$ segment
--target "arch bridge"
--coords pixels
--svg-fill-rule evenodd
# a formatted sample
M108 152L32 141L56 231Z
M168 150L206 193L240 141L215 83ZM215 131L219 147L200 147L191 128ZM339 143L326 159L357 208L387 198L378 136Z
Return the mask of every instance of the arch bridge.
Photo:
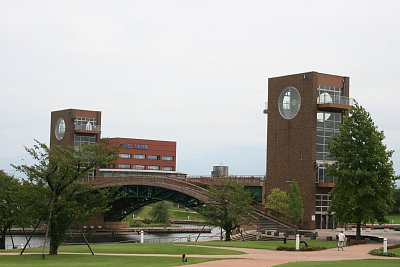
M133 175L131 176L97 177L85 182L87 182L95 187L102 188L108 187L115 188L116 199L112 204L111 210L104 215L106 221L120 221L129 214L143 206L162 200L169 200L176 203L180 203L188 207L195 207L208 200L207 192L209 186L218 182L221 178L216 177L202 176L183 177L154 175ZM264 189L264 176L230 176L245 187L252 195L255 201L262 202Z

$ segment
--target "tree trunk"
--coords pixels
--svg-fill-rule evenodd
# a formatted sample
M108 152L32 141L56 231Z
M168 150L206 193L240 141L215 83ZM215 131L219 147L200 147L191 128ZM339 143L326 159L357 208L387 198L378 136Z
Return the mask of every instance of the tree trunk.
M2 233L0 239L0 250L5 250L6 233L6 229L8 228L6 228L2 230Z
M224 230L226 230L226 236L225 241L231 241L231 235L232 229L229 228L231 227L228 227Z
M50 247L49 254L52 255L57 255L58 253L59 244L51 235L50 240Z
M356 230L356 240L360 240L361 238L361 223L357 223Z

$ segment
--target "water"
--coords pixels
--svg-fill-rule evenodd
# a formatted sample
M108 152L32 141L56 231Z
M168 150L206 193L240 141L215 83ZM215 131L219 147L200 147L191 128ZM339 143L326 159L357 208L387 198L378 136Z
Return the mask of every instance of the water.
M172 242L194 242L200 233L155 233L153 234L144 234L144 241L147 243ZM91 243L104 243L127 242L140 242L140 235L135 234L114 236L110 234L106 234L102 235L88 235L86 236L90 244ZM211 233L202 233L199 238L199 240L206 239L213 237L218 237L220 233L220 227L216 227L212 229ZM36 247L43 246L44 240L44 236L33 236L29 243L30 247ZM23 247L27 241L24 235L13 235L14 245L19 248ZM84 240L81 235L72 235L74 236L67 235L65 243L84 243ZM10 236L6 236L6 249L13 249L12 241Z

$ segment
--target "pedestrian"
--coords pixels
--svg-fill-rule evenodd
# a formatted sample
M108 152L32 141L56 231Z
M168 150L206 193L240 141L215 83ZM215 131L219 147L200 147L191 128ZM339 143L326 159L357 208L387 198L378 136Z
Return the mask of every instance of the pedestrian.
M343 232L342 230L338 235L338 252L340 248L341 249L344 250L343 247L345 244L346 237L344 233Z

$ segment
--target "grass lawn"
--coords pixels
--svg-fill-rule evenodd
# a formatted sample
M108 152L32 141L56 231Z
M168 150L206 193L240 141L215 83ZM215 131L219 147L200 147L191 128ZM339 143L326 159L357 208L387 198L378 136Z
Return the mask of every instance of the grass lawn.
M186 265L208 261L213 260L208 258L193 258L189 257L187 263L183 263L180 257L128 257L106 256L72 255L68 255L46 256L45 260L41 259L41 255L25 255L21 256L0 256L0 267L28 266L31 267L54 267L52 266L63 267L93 266L100 267L107 266L130 267L134 266L147 267L145 266L154 267L159 267L176 266L185 264Z
M347 260L345 261L333 261L327 262L329 261L307 262L300 262L290 263L279 265L276 266L283 267L339 267L337 266L344 267L389 267L400 266L400 260Z
M400 257L400 248L395 248L397 249L392 249L388 250L388 252L393 253L398 257Z
M387 216L386 215L386 219L388 219L389 223L400 224L400 214L391 214Z
M287 240L287 244L284 244L283 241L232 241L228 242L222 241L211 241L192 243L188 243L186 244L193 245L217 246L224 247L231 247L246 248L263 249L272 250L276 250L276 247L281 246L295 247L295 240ZM337 246L337 241L313 240L307 240L308 247L318 247L333 248ZM301 247L305 245L301 244Z
M192 220L202 222L206 221L206 218L200 214L190 208L186 209L185 208L174 203L170 202L171 208L170 210L171 214L170 220L188 220L188 216L190 220ZM142 219L146 218L150 219L151 217L149 214L152 208L156 203L152 203L152 204L142 207L139 211L135 212L135 217L138 217ZM132 220L131 215L128 215L128 221L135 220L134 217Z
M166 243L146 243L142 244L136 243L124 243L120 244L95 244L91 245L92 249L95 253L110 253L133 254L162 254L179 255L183 254L216 255L237 255L244 254L243 252L230 250L219 249L202 247L186 246L179 246L178 244ZM59 252L76 252L91 253L86 245L75 245L73 246L60 246ZM40 252L43 250L40 248L34 248L30 249L27 249L26 252ZM17 249L15 250L6 250L5 252L21 251L21 249Z

